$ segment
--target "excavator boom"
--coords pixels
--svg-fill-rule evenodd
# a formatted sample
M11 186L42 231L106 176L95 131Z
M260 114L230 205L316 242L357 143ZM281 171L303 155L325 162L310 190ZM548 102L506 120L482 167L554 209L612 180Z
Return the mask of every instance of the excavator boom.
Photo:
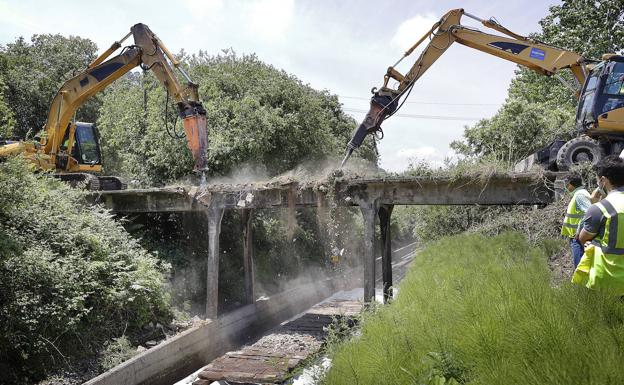
M441 56L455 42L521 65L547 76L555 76L578 95L587 77L593 61L587 59L576 53L555 47L515 33L502 26L494 19L485 20L467 13L462 8L449 11L392 66L387 69L382 86L378 90L374 88L370 109L362 123L354 132L342 164L344 166L353 151L359 147L367 135L381 130L381 123L396 112L402 97L406 96L415 83ZM407 73L404 75L394 68L427 40L429 41ZM486 27L495 30L507 36L490 34L461 25L462 15L476 20ZM570 70L576 83L571 85L557 73L565 69ZM389 84L392 79L398 84L393 88Z

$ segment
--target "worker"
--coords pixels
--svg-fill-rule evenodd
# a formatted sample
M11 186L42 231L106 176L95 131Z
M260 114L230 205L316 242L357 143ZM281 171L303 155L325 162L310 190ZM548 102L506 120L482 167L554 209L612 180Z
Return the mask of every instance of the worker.
M591 204L590 199L590 194L583 186L582 178L576 174L571 174L566 178L565 183L566 190L571 196L563 222L561 230L561 234L569 239L569 242L572 253L572 259L575 269L583 255L583 246L578 240L577 236L581 221Z
M338 264L344 251L344 247L343 249L337 249L339 248L334 246L332 249L330 259L331 267L335 270L338 266Z
M578 237L579 241L585 246L585 253L580 265L587 265L589 269L583 282L588 288L607 290L611 291L618 295L624 295L624 222L620 223L620 219L624 219L624 160L616 155L610 155L599 161L594 167L597 174L599 187L607 192L606 198L589 207L583 220L583 225Z

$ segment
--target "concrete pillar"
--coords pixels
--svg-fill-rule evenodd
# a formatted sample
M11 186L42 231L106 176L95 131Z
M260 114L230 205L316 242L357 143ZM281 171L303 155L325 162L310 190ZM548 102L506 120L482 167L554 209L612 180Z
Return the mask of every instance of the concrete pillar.
M363 216L364 222L364 235L363 256L364 278L364 302L370 302L374 300L375 292L375 261L376 257L375 248L375 236L376 220L378 209L376 202L360 202L359 206Z
M250 304L254 303L255 299L254 282L253 248L253 236L252 227L253 209L242 209L240 211L243 239L243 257L244 277L244 281L245 303Z
M182 219L182 224L181 235L185 237L184 241L186 254L188 259L188 265L181 270L174 272L174 280L182 279L185 291L188 295L185 299L191 303L191 309L192 314L201 314L205 312L206 280L206 260L209 250L208 227L208 210L179 212Z
M206 310L206 318L216 319L218 310L219 260L219 239L221 228L221 223L223 216L224 210L219 201L213 198L208 211L208 241L209 243L207 265L207 287Z
M392 287L393 283L392 274L392 255L391 232L390 221L392 212L394 205L381 205L378 213L380 221L380 229L382 248L382 264L383 298L385 304L392 298Z

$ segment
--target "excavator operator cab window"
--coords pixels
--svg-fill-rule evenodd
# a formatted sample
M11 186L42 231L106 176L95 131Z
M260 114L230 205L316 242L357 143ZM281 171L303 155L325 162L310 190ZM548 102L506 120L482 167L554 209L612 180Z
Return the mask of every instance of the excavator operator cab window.
M603 62L592 69L583 89L579 102L577 112L577 129L582 132L588 129L588 125L596 121L596 98L597 92L600 82L600 78L603 71Z
M101 164L100 152L97 133L94 125L89 123L76 123L75 137L76 143L73 148L72 155L80 164L85 164L94 165Z
M624 62L611 62L607 68L608 72L606 75L604 87L602 93L604 99L604 103L600 112L601 113L607 112L624 106Z

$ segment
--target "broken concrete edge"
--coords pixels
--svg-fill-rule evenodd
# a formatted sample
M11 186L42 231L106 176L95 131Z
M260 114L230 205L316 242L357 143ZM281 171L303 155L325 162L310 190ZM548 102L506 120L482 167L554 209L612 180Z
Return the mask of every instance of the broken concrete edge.
M192 373L216 358L237 347L237 342L250 335L258 335L299 314L337 291L342 289L344 278L338 277L311 284L306 284L243 307L216 320L208 320L173 337L88 381L84 385L138 385L149 384L153 385L170 384Z

